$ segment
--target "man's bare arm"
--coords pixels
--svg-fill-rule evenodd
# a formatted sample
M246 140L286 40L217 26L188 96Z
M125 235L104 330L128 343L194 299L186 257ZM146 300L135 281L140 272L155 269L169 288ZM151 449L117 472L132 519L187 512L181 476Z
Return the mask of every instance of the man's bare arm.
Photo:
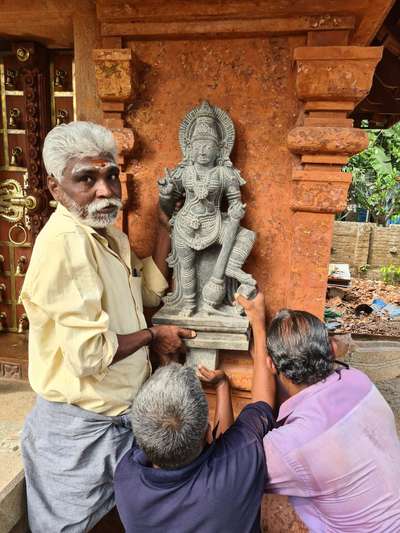
M215 436L217 438L227 430L234 423L234 419L231 395L230 384L228 379L226 379L217 387L216 392L216 406L214 422L214 427L218 427L217 428Z
M144 329L137 332L131 334L121 335L117 335L118 343L118 348L114 356L113 360L111 364L113 364L124 359L125 358L138 350L143 347L150 344L152 340L152 335L148 329Z
M224 371L219 369L215 370L209 370L203 366L199 366L198 370L200 378L203 382L208 383L215 386L216 390L216 406L214 420L214 428L217 428L216 434L216 438L226 431L233 423L234 419L231 395L230 384L229 380Z
M266 341L265 322L263 325L259 324L254 324L253 329L253 344L251 348L251 353L253 360L252 395L253 402L262 401L267 402L273 409L275 401L276 384L271 362L266 349Z
M169 358L185 350L182 338L194 338L197 334L192 330L187 329L174 326L169 326L159 325L133 333L124 335L117 335L118 343L118 348L111 364L113 364L129 356L144 346L151 344L152 347L161 358L165 357Z
M264 401L274 408L276 387L275 377L272 362L266 351L266 337L265 308L264 297L260 291L253 300L249 300L241 295L236 295L236 300L244 309L250 321L253 333L253 343L250 351L253 361L252 398L253 402Z

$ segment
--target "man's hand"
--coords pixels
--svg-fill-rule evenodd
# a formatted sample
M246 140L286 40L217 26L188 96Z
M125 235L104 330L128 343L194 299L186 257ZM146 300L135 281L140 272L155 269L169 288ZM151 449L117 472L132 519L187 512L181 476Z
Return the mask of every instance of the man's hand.
M223 370L219 369L214 370L210 370L200 364L198 367L198 375L201 380L206 383L214 386L216 390L216 403L214 421L214 429L213 434L215 433L214 437L217 438L223 433L232 425L234 420L230 384L229 379Z
M192 338L196 336L196 332L195 331L171 325L161 325L157 326L150 327L151 332L153 333L154 339L151 344L151 348L158 354L163 364L165 364L173 360L178 360L186 351L184 343L182 339L187 338Z
M235 301L242 306L248 318L253 329L256 327L261 326L265 329L265 301L262 292L258 292L255 298L251 299L248 299L244 296L240 294L235 294Z
M198 375L201 381L207 383L216 387L217 388L224 384L229 382L228 378L225 372L221 369L211 370L199 364L198 369Z

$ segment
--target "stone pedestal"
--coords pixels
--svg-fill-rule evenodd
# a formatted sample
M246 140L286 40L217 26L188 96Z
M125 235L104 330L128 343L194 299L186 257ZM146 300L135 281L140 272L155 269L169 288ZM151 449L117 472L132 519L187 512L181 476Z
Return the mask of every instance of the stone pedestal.
M247 318L243 317L230 317L210 316L202 313L198 313L191 317L182 317L177 313L167 308L163 308L153 316L152 322L155 325L165 324L170 325L176 325L185 328L195 330L198 335L194 338L184 340L187 348L187 356L186 363L195 368L200 364L210 369L215 369L218 365L218 360L219 350L237 350L246 351L249 347L249 322Z

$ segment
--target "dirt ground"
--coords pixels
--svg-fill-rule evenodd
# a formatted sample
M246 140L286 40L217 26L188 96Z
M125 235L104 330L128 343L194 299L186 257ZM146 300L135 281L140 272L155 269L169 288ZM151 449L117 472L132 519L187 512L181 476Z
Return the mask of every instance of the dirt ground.
M268 494L270 495L264 496L262 507L262 529L263 533L306 533L309 531L299 518L290 504L287 497L278 495Z
M374 313L368 314L361 312L358 316L355 311L358 306L362 304L371 305L374 298L379 298L388 303L400 305L400 285L390 285L380 281L357 279L351 279L351 287L344 289L328 289L328 295L326 307L334 310L342 314L337 319L342 325L336 329L334 333L353 333L369 335L378 335L394 337L400 337L400 318L392 319L387 315Z

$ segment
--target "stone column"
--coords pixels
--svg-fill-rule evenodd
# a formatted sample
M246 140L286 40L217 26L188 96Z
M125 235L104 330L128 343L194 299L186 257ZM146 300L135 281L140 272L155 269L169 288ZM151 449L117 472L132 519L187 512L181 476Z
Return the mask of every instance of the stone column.
M303 103L303 112L296 127L288 133L288 149L295 155L292 174L292 197L291 208L293 212L292 227L290 288L288 294L288 307L305 309L322 318L323 314L333 229L334 214L345 210L348 188L351 182L351 174L340 171L351 155L365 149L368 143L367 134L361 130L352 128L353 122L348 116L358 102L367 95L371 86L374 70L382 55L382 47L333 46L295 47L294 52L297 96Z
M118 147L118 163L121 169L120 177L122 185L122 199L125 204L128 199L127 182L128 176L125 171L128 157L134 146L134 136L131 129L125 127L124 117L126 105L134 99L135 87L135 82L132 50L127 48L110 48L93 50L93 58L95 65L95 70L97 86L97 92L100 99L103 113L103 124L112 130ZM116 224L122 229L124 223L122 214Z

